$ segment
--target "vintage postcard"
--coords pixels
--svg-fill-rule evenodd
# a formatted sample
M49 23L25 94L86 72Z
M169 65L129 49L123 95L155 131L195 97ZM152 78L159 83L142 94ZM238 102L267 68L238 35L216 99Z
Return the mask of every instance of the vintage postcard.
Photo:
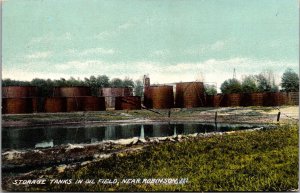
M168 192L179 191L183 192L268 191L299 191L299 129L299 0L59 0L1 0L2 37L1 128L1 190L12 192Z

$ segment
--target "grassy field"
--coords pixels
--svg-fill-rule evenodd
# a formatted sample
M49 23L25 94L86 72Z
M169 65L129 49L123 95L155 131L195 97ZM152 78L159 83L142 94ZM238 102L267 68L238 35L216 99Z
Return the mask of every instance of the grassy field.
M249 132L241 132L204 138L199 137L176 143L169 142L164 144L152 145L143 151L125 155L121 154L74 169L66 170L63 173L53 172L42 177L47 178L65 179L70 178L74 180L79 179L103 179L107 178L111 179L138 178L188 178L187 183L179 185L151 184L123 184L105 185L101 184L87 185L32 185L28 187L16 186L5 184L6 190L31 191L287 191L293 189L298 189L298 125L284 125L274 129L264 130Z

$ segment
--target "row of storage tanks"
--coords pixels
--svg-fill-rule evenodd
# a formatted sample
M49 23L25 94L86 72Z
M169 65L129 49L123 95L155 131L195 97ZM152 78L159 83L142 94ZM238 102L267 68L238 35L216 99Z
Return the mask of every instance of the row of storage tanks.
M5 114L33 113L36 112L47 112L51 113L60 112L92 111L105 111L107 107L113 107L117 110L130 109L141 109L141 98L137 96L133 96L132 88L99 88L98 96L91 96L91 91L89 87L57 87L53 89L53 97L39 97L38 94L37 87L29 86L10 86L8 87L2 87L2 113Z
M57 87L53 89L53 97L38 97L37 91L37 87L25 86L10 86L8 87L2 87L2 113L6 114L21 113L46 112L63 112L86 111L103 111L107 108L115 108L116 110L131 109L141 109L141 98L138 96L133 96L133 92L131 88L99 88L98 96L91 96L91 92L89 87ZM266 93L254 93L205 95L203 82L184 82L182 83L176 83L175 95L174 92L174 87L169 85L147 86L144 89L144 99L143 103L145 107L152 109L186 108L205 107L219 107L242 106L269 106L292 105L299 105L299 92L294 92L286 93L282 92Z
M201 82L184 82L182 83L177 83L176 86L175 96L174 98L173 86L153 86L145 87L144 98L144 105L148 108L160 109L171 108L184 108L207 107L219 107L242 106L270 106L293 105L299 105L299 92L292 92L288 93L284 92L274 92L252 93L228 94L206 95L204 91L204 84Z

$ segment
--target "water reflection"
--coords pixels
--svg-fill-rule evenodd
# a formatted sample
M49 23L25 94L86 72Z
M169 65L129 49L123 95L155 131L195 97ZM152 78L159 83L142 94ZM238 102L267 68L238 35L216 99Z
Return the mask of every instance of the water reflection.
M140 139L144 139L145 137L144 129L144 125L141 125L141 130Z
M239 130L253 128L259 126L235 124L217 124L219 125L211 124L196 123L194 124L170 124L167 123L163 124L155 124L133 125L117 125L94 127L66 127L68 128L60 127L54 127L14 129L4 128L2 130L2 148L6 149L9 148L15 149L34 148L40 148L51 147L63 144L74 143L91 143L100 142L106 140L113 140L137 137L144 139L146 137L151 137L174 136L181 134L183 135L195 133L204 133L216 131L222 131Z
M54 140L49 140L51 141L44 141L40 143L35 144L35 148L44 148L53 147L54 146L53 141Z

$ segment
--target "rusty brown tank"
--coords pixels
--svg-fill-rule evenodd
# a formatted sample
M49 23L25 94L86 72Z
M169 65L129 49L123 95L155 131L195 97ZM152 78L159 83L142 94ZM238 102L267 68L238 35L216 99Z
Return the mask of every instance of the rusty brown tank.
M244 93L242 98L241 101L241 106L263 106L263 93Z
M137 96L124 96L120 97L116 97L115 100L115 110L132 110L141 109L141 97Z
M45 98L44 103L44 110L42 111L51 113L62 112L66 112L66 98L60 97L47 97L49 98Z
M106 107L110 108L114 108L115 106L115 97L124 96L132 96L133 94L133 92L132 88L100 88L99 91L99 96L101 96L105 97L106 105Z
M76 97L85 96L89 96L91 95L91 91L89 87L79 86L75 87L58 87L54 88L53 92L53 96L58 97Z
M174 106L174 100L173 87L164 85L165 86L154 86L146 87L144 93L144 104L147 108L162 109L166 109L173 108Z
M66 100L66 110L67 112L71 112L82 111L83 109L83 101L84 101L83 97L67 97Z
M31 86L8 86L6 87L2 87L2 98L22 98L33 97L37 97L37 87Z
M288 95L288 100L287 104L292 105L299 105L299 92L289 92Z
M285 93L277 92L269 92L267 93L263 93L263 105L266 106L278 106L285 105L287 102L287 95L286 97Z
M67 97L66 100L66 108L67 112L86 111L102 111L106 110L105 103L105 98L103 97L98 97L89 96L85 97Z
M219 95L206 95L206 105L204 106L211 107L219 107L220 105L222 95L218 94Z
M234 93L230 94L226 94L221 96L221 99L220 106L225 107L227 107L240 106L241 98L242 98L242 94Z
M37 99L35 98L3 98L2 101L2 113L5 114L17 114L32 113L37 111L36 105Z
M32 97L32 112L34 113L38 113L39 111L39 98L38 97L34 97L33 99Z
M175 105L178 108L188 108L201 107L205 106L204 90L204 86L202 82L185 82L183 83L177 83L176 86Z
M90 96L86 97L81 97L83 98L82 105L82 110L85 111L105 111L106 109L105 102L105 98L103 97L99 97Z
M126 88L100 88L99 91L100 96L105 96L103 97L110 96L115 96L113 97L122 96L131 96L133 95L133 91L132 88L128 88L128 87Z

